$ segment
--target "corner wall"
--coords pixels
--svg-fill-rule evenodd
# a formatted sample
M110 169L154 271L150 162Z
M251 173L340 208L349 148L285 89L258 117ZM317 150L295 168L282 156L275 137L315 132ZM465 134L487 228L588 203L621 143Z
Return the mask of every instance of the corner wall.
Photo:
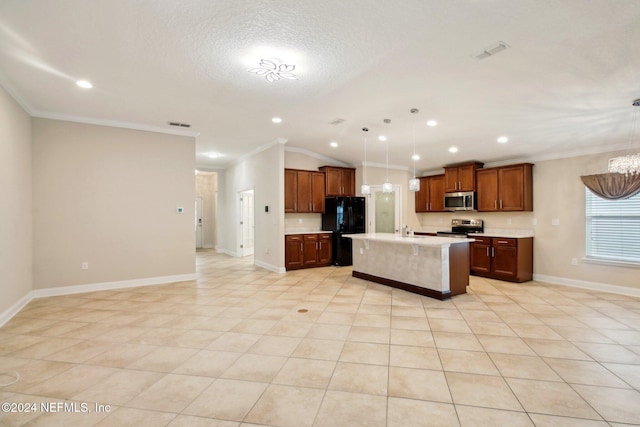
M7 312L7 319L0 318L0 326L26 301L32 289L33 231L32 204L32 165L31 118L0 85L0 198L2 205L0 212L0 314Z
M34 289L41 289L95 284L131 282L140 283L141 279L158 283L192 278L195 273L194 203L195 197L195 138L45 119L33 119L34 255ZM184 207L184 214L177 214L176 207ZM88 262L89 269L80 269L83 262Z

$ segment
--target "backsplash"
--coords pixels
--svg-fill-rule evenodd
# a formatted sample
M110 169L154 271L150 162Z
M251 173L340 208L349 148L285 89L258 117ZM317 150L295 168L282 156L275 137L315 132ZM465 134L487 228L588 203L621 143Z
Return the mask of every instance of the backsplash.
M308 232L322 231L322 214L309 214L305 213L301 214L291 213L287 213L285 216L285 232L297 232L301 231Z

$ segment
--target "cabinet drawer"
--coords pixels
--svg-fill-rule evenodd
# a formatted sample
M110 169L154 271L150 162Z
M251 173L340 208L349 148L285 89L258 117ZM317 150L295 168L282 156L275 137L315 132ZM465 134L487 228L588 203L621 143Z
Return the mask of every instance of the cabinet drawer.
M302 236L300 235L287 235L286 237L286 241L288 242L295 241L302 241Z
M493 246L503 246L516 247L517 245L517 239L509 238L492 238L492 242Z
M490 245L492 239L489 237L485 237L477 236L479 237L471 236L469 237L475 239L475 244L481 244Z
M332 236L331 234L323 233L318 235L320 239L322 239L331 240Z
M312 240L310 241L314 241L318 240L318 235L316 234L305 234L304 236L304 240L307 241Z

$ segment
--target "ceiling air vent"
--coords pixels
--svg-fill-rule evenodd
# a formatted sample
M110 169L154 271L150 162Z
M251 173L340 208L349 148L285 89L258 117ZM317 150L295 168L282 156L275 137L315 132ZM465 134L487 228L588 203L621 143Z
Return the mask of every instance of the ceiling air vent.
M191 126L190 124L186 123L177 122L173 121L168 121L170 122L167 122L170 126L188 128L192 127Z
M478 53L474 54L474 57L479 60L487 58L505 50L510 47L509 45L504 42L500 41L495 44L491 46L484 49Z

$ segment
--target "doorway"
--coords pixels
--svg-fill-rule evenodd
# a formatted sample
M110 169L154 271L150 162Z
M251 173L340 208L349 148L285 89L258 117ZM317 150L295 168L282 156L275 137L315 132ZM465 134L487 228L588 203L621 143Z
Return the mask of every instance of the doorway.
M368 212L369 216L368 225L368 232L383 233L396 233L400 232L400 220L402 216L401 207L401 189L400 185L393 185L393 191L390 193L383 193L381 185L372 185L368 203Z
M196 249L202 249L204 246L204 238L203 215L203 197L196 197L195 202L195 231L196 245Z
M239 199L240 203L239 208L240 217L238 230L240 235L238 240L240 243L239 252L238 250L239 256L247 256L255 254L254 253L254 189L239 192Z

